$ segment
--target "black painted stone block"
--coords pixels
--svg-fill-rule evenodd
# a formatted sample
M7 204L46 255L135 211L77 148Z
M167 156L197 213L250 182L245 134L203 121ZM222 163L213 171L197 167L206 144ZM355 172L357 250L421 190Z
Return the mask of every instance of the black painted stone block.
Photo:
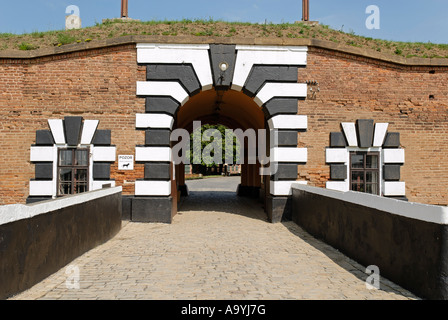
M201 88L200 82L197 78L193 68L190 64L156 64L152 65L147 65L147 80L164 80L179 81L190 95L192 95L199 92Z
M110 178L110 163L106 163L96 162L93 165L93 179L98 180L109 180Z
M180 103L170 97L148 97L145 101L145 111L148 113L164 113L169 114L173 116L175 115L180 105Z
M406 201L406 202L410 200L404 196L385 196L385 197L393 199L402 201Z
M370 119L361 119L356 121L357 133L358 139L358 143L359 147L363 148L367 148L372 146L373 140L374 125L374 121Z
M271 180L275 181L282 180L295 180L297 179L298 171L298 166L297 164L293 164L279 163L277 166L277 171L272 175L271 176Z
M396 132L388 132L385 138L385 140L383 146L385 148L399 148L400 146L400 133Z
M52 134L50 130L37 130L36 133L36 145L41 146L50 146L54 145L54 140Z
M148 146L170 146L170 137L171 131L168 129L159 130L153 129L147 129L145 133L145 145Z
M71 117L65 117L64 120L64 130L66 141L66 143L70 146L75 146L79 144L80 139L82 122L83 118L78 116L74 117L70 116Z
M299 99L295 98L274 98L267 102L264 106L264 110L268 117L271 117L275 115L282 114L297 114L298 110L298 103Z
M298 82L298 68L293 66L259 66L261 65L253 67L247 79L243 89L246 94L252 97L255 96L259 89L263 86L265 82Z
M173 197L136 197L132 199L132 205L131 220L137 222L152 222L167 223L171 223L172 219L172 215Z
M330 179L333 180L345 180L347 177L347 166L343 164L331 164L330 167Z
M96 130L96 132L92 141L93 144L96 145L107 146L111 145L111 130Z
M26 204L31 204L43 201L52 200L52 198L51 196L45 197L43 196L35 197L30 196L26 198Z
M228 88L231 84L233 77L234 70L236 58L236 45L218 44L210 44L210 59L214 85L216 88L223 89ZM225 63L227 64L227 69L224 71L220 69L220 64Z
M395 164L387 164L383 166L383 174L384 180L389 181L396 181L400 180L400 167L402 166Z
M43 163L36 163L35 166L35 179L38 180L52 180L53 178L53 163L51 162L45 162Z
M344 148L348 145L347 144L343 133L341 132L331 132L330 135L330 147L335 148L339 147Z
M297 146L298 142L298 135L297 131L287 130L280 130L278 131L277 132L277 142L278 146Z
M122 196L122 220L127 220L127 221L131 220L132 202L134 196Z
M145 163L144 170L144 179L147 180L170 180L170 164L168 163Z
M292 218L292 197L282 197L268 196L266 199L266 205L267 205L266 209L268 216L268 220L272 223L278 223L284 221L290 221Z

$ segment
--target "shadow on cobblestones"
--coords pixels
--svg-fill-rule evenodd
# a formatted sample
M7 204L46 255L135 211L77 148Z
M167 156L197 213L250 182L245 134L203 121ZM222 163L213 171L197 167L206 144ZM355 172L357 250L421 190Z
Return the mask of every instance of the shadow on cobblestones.
M194 211L213 212L217 211L231 214L235 214L258 220L267 221L267 215L263 209L262 204L259 200L251 198L237 196L236 192L226 191L191 191L188 197L183 198L179 206L179 213L189 211Z
M221 212L240 215L251 218L267 221L267 215L264 211L261 200L245 197L241 197L236 194L236 191L241 179L238 175L233 177L227 177L211 178L187 181L187 185L189 189L189 195L182 198L178 208L180 213L187 211Z
M282 223L288 231L303 240L329 258L338 265L365 283L369 274L366 273L366 266L364 266L352 259L348 257L335 248L327 244L321 240L314 237L308 233L295 223L291 221L283 222ZM412 293L402 288L394 283L383 277L382 278L380 273L380 285L379 290L390 293L399 293L404 296L411 299L420 299Z

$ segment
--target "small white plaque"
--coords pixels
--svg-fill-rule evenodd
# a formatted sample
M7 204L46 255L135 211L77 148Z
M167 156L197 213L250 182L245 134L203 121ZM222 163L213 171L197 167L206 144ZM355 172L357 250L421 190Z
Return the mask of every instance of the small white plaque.
M134 156L132 155L118 155L118 170L133 170L134 168Z

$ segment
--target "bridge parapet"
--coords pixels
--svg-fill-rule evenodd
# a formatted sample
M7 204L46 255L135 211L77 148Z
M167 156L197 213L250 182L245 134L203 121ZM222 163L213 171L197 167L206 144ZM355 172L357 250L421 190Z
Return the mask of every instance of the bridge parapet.
M121 200L122 187L115 187L103 189L36 203L28 205L17 204L0 207L0 299L4 299L27 289L63 267L82 254L113 237L121 228L122 205Z
M343 192L297 184L292 187L292 220L309 233L334 247L353 259L366 266L374 265L378 267L381 275L423 298L432 299L448 299L448 285L446 278L448 271L448 207L421 204L392 199L369 194L350 191Z

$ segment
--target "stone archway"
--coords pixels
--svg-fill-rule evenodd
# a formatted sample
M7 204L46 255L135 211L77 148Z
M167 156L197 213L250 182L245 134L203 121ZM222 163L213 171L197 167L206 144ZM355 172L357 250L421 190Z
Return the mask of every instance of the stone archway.
M237 134L236 136L240 141L240 145L242 149L241 156L245 158L241 166L241 180L238 189L238 195L258 195L262 184L259 167L261 166L259 161L249 164L248 159L249 149L252 154L261 154L256 150L258 147L258 130L265 130L266 124L265 115L260 107L254 103L253 99L242 93L234 90L218 90L212 89L201 93L194 96L183 106L179 110L175 118L175 127L187 130L189 133L193 133L193 123L217 125L224 125L230 130L236 130ZM185 176L182 163L176 171L176 180L178 189L182 190L184 195L186 194ZM270 151L263 150L263 155ZM254 145L249 146L249 141Z
M176 212L177 191L171 153L170 132L179 125L176 121L186 119L189 115L183 115L183 108L189 101L215 95L220 92L230 98L238 96L241 101L231 104L239 106L239 112L232 118L241 124L246 121L243 116L245 111L250 115L258 114L245 109L244 98L259 109L258 115L263 114L262 125L245 124L249 128L260 127L277 131L278 144L270 146L270 161L278 165L278 170L269 177L268 192L266 196L266 208L270 222L279 222L288 212L292 183L307 183L303 181L297 181L298 165L307 161L307 148L297 148L298 132L307 130L307 116L298 115L299 100L306 97L307 85L298 83L298 68L306 66L307 47L284 47L224 45L138 44L137 49L137 62L147 68L146 81L137 82L137 96L146 98L145 113L136 114L136 128L146 131L145 145L136 147L135 160L145 164L144 178L135 182L135 196L132 200L132 221L169 222ZM192 113L189 118L210 116L210 112L201 115Z

